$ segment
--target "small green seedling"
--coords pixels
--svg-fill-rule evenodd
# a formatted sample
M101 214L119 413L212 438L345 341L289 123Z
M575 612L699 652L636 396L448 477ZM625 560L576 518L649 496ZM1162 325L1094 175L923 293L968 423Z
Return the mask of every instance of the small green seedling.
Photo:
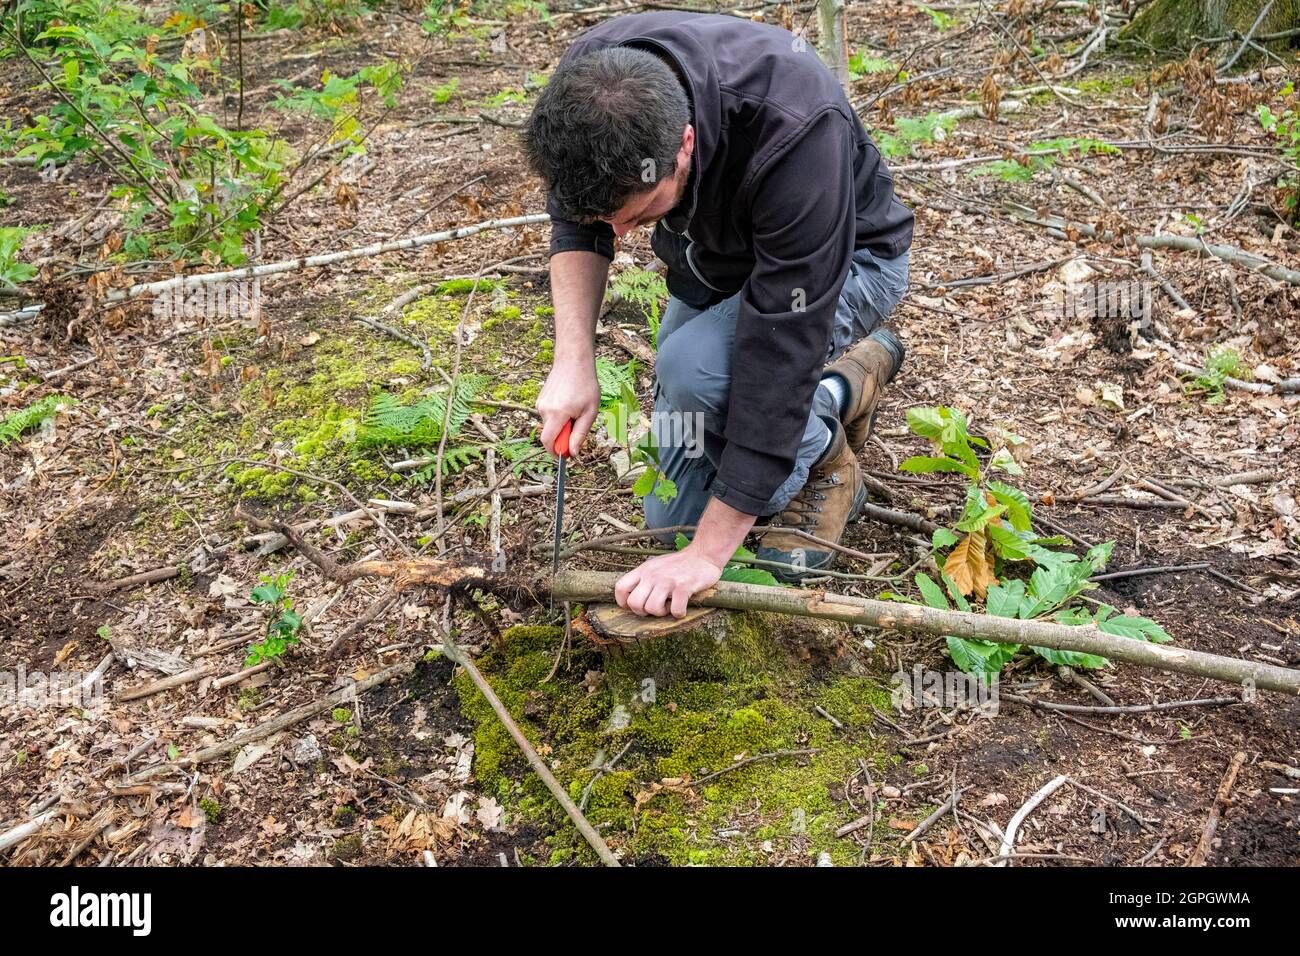
M245 666L253 666L266 660L276 660L282 657L290 646L300 643L298 633L302 626L302 617L294 611L294 602L286 594L287 587L294 573L290 571L276 576L263 575L260 579L261 583L251 593L250 600L256 603L268 605L272 615L268 622L266 636L262 641L252 645L245 661Z

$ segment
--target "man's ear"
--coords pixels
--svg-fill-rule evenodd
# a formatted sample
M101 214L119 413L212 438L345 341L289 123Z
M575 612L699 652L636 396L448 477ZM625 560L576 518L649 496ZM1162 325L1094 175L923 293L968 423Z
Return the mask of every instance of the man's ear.
M695 139L695 132L693 126L688 123L683 130L681 146L679 152L679 160L689 160L693 154Z

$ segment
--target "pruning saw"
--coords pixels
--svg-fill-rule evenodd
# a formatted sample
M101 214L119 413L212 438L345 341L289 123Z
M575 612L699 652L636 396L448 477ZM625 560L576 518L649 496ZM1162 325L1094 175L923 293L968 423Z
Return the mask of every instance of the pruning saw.
M565 423L558 436L553 449L559 460L558 464L556 488L556 504L552 569L552 585L558 572L563 528L564 503L566 472L566 460L571 455L570 442L571 431L574 423L572 419ZM554 597L551 601L551 609L554 610Z

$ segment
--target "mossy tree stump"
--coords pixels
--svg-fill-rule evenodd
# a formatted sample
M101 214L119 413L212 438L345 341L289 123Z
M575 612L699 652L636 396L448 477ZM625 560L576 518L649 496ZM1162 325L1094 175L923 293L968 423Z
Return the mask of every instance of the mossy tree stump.
M1251 28L1269 0L1152 0L1119 34L1120 40L1140 41L1159 53L1173 53L1189 50L1202 38L1245 35ZM1300 2L1296 0L1274 0L1272 7L1255 32L1258 37L1285 31L1300 25ZM1296 43L1296 38L1292 37L1261 44L1279 52ZM1242 59L1252 58L1253 51L1247 50Z
M608 652L596 647L576 632L571 657L547 680L564 635L559 627L517 627L504 632L502 643L478 660L480 670L575 801L613 849L629 863L730 864L813 861L823 851L842 864L857 862L858 844L833 836L852 811L836 797L864 759L878 781L901 759L890 754L883 738L866 734L877 713L890 708L889 675L855 673L842 651L852 637L842 625L751 613L723 613L689 630ZM463 676L456 679L465 714L475 723L475 771L479 786L502 801L516 818L549 831L547 862L594 861L594 856L537 780L476 688ZM817 711L819 707L839 721L839 728Z

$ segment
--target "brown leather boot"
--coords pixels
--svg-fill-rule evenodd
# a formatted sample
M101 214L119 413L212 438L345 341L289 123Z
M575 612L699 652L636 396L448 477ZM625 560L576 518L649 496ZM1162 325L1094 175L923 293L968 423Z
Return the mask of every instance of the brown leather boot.
M905 357L905 348L891 330L878 328L825 369L825 374L838 374L848 385L847 410L843 417L849 446L856 452L860 452L867 442L874 427L876 414L884 388L895 376Z
M844 427L836 427L831 443L821 460L813 466L805 485L780 514L772 519L760 536L757 559L795 566L790 569L769 569L779 580L796 583L804 574L831 567L838 553L800 536L788 533L782 529L798 529L826 540L838 543L848 522L857 515L867 498L856 456L848 444Z

